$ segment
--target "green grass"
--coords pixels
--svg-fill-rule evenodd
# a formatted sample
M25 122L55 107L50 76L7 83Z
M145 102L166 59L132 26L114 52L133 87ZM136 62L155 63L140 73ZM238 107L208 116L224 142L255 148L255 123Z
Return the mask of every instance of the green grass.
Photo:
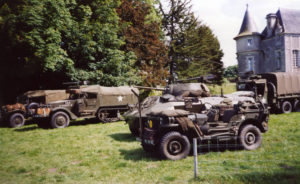
M223 89L223 93L225 94L229 94L235 92L236 90L236 84L234 83L224 83L220 86L221 85L213 85L209 84L208 87L213 95L220 95L221 93L221 89Z
M40 129L34 124L25 126L18 129L0 128L0 183L94 183L194 183L299 183L300 179L300 112L286 115L272 115L269 126L270 130L263 137L263 146L254 151L234 150L202 152L198 157L199 163L199 177L194 180L193 171L193 156L177 161L161 160L157 157L144 152L139 143L130 134L127 126L122 122L102 124L74 122L72 126L62 129Z

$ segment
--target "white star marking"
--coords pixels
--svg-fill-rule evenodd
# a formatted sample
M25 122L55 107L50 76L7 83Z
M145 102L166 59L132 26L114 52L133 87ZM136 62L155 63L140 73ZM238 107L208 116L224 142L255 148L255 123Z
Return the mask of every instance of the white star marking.
M123 101L123 97L121 96L119 96L117 97L119 102L122 102Z

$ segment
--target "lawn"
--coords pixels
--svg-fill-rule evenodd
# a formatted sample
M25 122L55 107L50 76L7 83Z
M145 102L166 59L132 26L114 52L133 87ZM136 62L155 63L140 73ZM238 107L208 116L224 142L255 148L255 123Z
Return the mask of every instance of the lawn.
M161 160L157 157L144 152L136 139L130 135L127 125L122 122L103 124L88 122L74 122L71 126L64 129L40 129L35 124L27 125L18 129L0 128L0 183L116 183L240 183L300 183L300 112L286 115L271 115L269 132L263 135L263 143L262 147L254 151L234 150L236 149L226 150L221 152L215 149L211 151L203 151L198 155L199 165L199 177L194 180L193 169L193 157L191 156L183 160L175 161Z

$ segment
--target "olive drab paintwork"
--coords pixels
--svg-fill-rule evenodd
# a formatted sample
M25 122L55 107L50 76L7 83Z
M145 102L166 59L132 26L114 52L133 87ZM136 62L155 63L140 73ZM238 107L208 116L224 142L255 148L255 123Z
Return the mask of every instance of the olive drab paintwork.
M262 96L265 101L266 101L273 112L278 112L280 111L284 113L288 113L292 111L300 111L300 76L295 73L288 73L279 72L275 73L267 73L256 75L249 77L249 79L241 80L237 83L237 90L242 91L253 91L256 97Z
M50 118L49 123L52 128L63 128L69 125L69 121L80 118L98 118L101 122L115 121L120 119L120 114L126 111L130 108L136 105L138 101L136 96L130 91L133 90L137 93L139 93L138 89L131 87L127 86L115 87L105 87L97 85L92 85L90 86L81 86L78 88L73 89L73 88L66 90L69 94L69 98L64 100L57 101L38 107L35 115L33 116L36 118Z
M26 119L31 118L34 113L35 113L35 109L38 105L45 104L55 101L60 100L67 99L69 95L70 94L67 94L65 90L37 90L33 91L29 91L17 97L17 103L9 105L2 106L0 110L0 119L5 122L9 122L9 126L12 127L19 127L24 125ZM18 121L18 124L15 123L16 118L21 119L22 119L22 121ZM18 117L13 115L18 114Z
M253 92L249 91L237 92L222 96L213 96L209 97L197 96L175 96L172 94L166 93L162 96L146 98L141 104L141 116L139 117L136 109L126 113L125 117L130 129L135 136L139 132L137 131L142 130L141 140L144 151L153 151L158 152L164 158L174 160L185 158L189 152L191 140L196 137L200 142L215 141L220 143L228 141L237 140L241 143L244 148L250 150L255 149L261 145L261 132L266 132L268 129L268 122L269 112L267 106L262 101L261 97L256 99ZM136 122L141 117L142 125L141 130ZM188 88L181 88L180 94L185 94ZM196 83L192 85L200 85ZM186 84L188 87L190 84Z

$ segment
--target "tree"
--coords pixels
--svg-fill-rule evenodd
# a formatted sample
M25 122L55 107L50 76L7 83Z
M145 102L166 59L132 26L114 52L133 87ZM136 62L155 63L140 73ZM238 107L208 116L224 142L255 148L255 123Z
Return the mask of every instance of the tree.
M223 54L218 41L208 26L204 25L196 18L191 10L190 0L168 0L169 4L168 11L160 4L160 10L163 16L163 27L167 37L168 37L169 58L170 74L172 76L177 76L181 78L193 77L200 75L213 74L215 77L215 82L221 83L223 74L223 64L221 60Z
M163 42L160 38L161 33L159 20L151 8L154 5L150 2L148 2L129 0L122 0L121 6L118 9L118 13L121 19L121 24L123 28L122 33L124 36L126 44L122 46L125 52L134 52L137 58L135 65L139 70L139 74L142 76L143 84L147 86L152 86L162 84L164 84L168 74L165 66L168 60L167 55L166 48Z
M225 68L224 73L224 77L230 79L234 79L234 80L238 78L238 65L234 65L232 66L227 66L229 67Z
M119 20L116 8L120 5L118 0L46 0L42 1L36 0L15 0L11 1L6 1L0 8L0 54L1 62L0 71L1 75L0 79L1 84L5 86L4 96L10 96L12 99L17 94L29 89L50 88L55 88L62 87L62 82L71 80L75 81L88 80L94 83L109 86L116 85L131 84L140 82L140 77L136 75L137 71L133 67L135 60L135 55L131 52L126 52L120 49L125 43L120 33L119 24Z

